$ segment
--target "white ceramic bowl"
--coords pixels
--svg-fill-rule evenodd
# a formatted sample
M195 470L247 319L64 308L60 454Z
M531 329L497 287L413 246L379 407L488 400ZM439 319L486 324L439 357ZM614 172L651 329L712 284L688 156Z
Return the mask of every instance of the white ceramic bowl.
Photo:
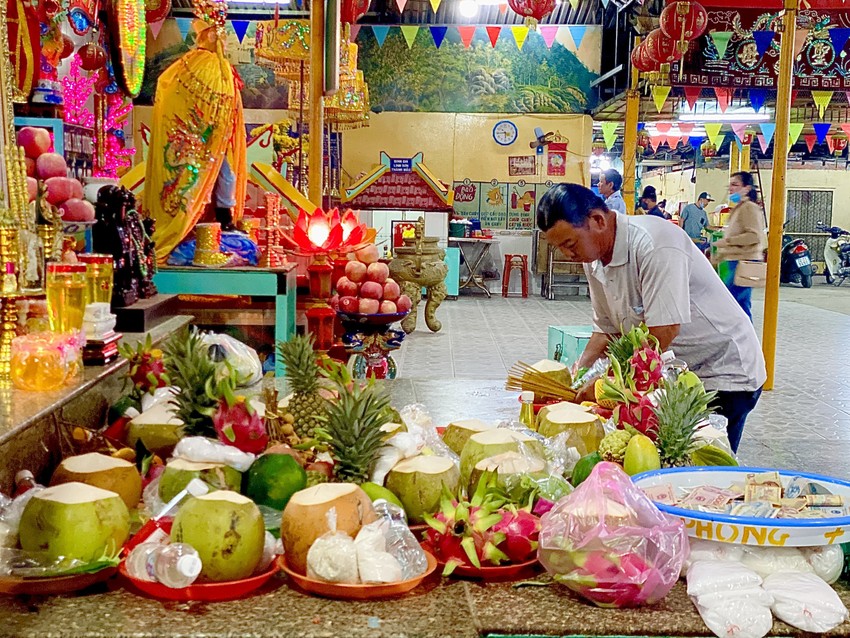
M850 516L819 519L774 519L747 517L696 511L679 507L655 503L660 510L684 519L689 537L746 545L808 547L850 542ZM778 471L784 486L796 476L818 482L835 494L843 496L846 503L850 503L850 482L809 473L744 467L696 467L664 469L642 473L633 477L633 483L642 488L670 484L678 494L679 489L710 485L725 489L735 482L742 482L746 474L773 471Z

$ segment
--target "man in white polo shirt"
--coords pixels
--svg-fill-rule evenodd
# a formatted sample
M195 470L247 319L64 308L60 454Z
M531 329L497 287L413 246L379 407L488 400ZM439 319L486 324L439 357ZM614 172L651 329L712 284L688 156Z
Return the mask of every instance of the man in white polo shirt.
M549 190L538 204L538 225L546 234L548 243L559 248L569 261L583 262L589 285L594 317L593 334L579 362L579 366L588 366L604 355L610 337L644 322L659 341L662 350L671 349L702 379L706 388L719 392L713 407L729 420L728 433L733 449L737 450L746 418L758 401L766 376L765 365L758 338L751 323L705 258L682 229L660 218L618 215L607 208L604 201L588 189L576 184L559 184Z

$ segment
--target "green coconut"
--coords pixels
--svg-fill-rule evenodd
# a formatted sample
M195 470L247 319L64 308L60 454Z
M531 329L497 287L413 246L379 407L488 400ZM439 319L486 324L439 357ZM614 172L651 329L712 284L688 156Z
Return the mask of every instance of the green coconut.
M530 475L535 478L545 478L547 475L545 471L546 463L540 458L522 454L518 452L506 452L495 456L483 459L476 464L471 473L468 489L468 494L473 494L482 475L486 472L495 472L497 476L497 483L504 487L512 476Z
M568 403L556 409L551 409L545 413L541 410L537 420L537 432L547 438L556 436L564 432L568 432L567 446L576 448L579 454L583 456L597 450L599 442L604 435L604 431L601 419L595 414L586 411L580 406Z
M265 529L262 516L256 504L248 498L235 492L222 490L189 499L180 509L175 517L171 533L171 541L189 544L197 550L203 564L201 576L213 582L240 580L246 578L253 573L262 559L265 537Z
M387 476L385 486L400 499L411 523L423 523L425 514L432 514L438 510L444 485L452 494L457 491L460 476L458 468L452 460L444 457L422 455L403 460L394 466Z
M465 486L469 484L472 471L481 460L507 452L520 452L519 445L523 444L525 453L543 459L545 458L545 452L542 444L536 439L520 432L503 428L494 428L471 436L462 450L460 468L460 484Z
M19 532L21 548L27 551L44 552L49 559L54 560L63 557L90 563L103 557L117 555L129 535L130 518L128 509L121 497L114 492L79 482L70 482L46 488L34 495L27 504L21 518Z
M225 490L240 491L242 479L242 474L233 468L221 463L197 462L177 458L169 460L161 476L159 486L159 495L161 500L166 503L184 489L192 479L199 478L215 490Z
M130 448L135 448L137 442L141 441L147 449L159 455L164 458L170 454L183 435L183 422L176 415L176 407L167 403L158 403L131 420L127 426L127 442Z
M80 482L104 489L119 494L129 509L134 509L139 506L142 490L142 484L141 477L135 465L125 460L98 453L89 453L67 458L62 461L54 472L51 479L51 485L55 485L72 482Z
M474 434L494 428L495 426L479 419L472 418L454 421L447 426L442 438L444 442L451 450L460 455L464 446L470 437Z

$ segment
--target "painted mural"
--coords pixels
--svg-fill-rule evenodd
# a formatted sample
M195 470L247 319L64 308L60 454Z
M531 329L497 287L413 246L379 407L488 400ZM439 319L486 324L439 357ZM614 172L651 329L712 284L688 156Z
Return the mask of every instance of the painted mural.
M455 29L449 29L440 48L436 48L427 27L420 29L410 48L399 29L391 29L383 45L379 45L371 29L362 28L356 41L360 48L359 63L369 87L373 110L399 111L478 113L582 113L596 106L591 84L599 75L601 31L598 27L582 27L570 34L570 27L562 27L550 50L539 32L530 31L520 51L509 29L504 29L494 48L485 30L480 28L467 49Z

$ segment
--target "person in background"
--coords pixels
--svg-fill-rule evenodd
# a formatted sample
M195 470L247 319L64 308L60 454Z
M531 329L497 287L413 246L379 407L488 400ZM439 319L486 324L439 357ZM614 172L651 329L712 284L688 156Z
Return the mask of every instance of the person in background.
M612 168L604 171L600 174L598 186L599 192L605 199L605 204L609 209L621 214L627 214L626 205L621 193L622 183L623 179L620 173Z
M658 202L658 207L666 220L671 218L670 214L666 212L667 200L665 199Z
M655 188L652 186L648 186L644 188L641 198L641 207L646 211L645 214L665 218L663 211L659 207L657 203L657 196Z
M232 210L236 204L235 195L236 178L233 173L226 157L225 157L222 164L214 186L213 197L213 203L216 221L220 223L222 232L231 232L237 230L233 223L233 215Z
M703 230L708 227L708 218L705 209L707 204L714 201L707 192L701 192L696 203L689 203L683 210L680 219L683 230L694 240L703 240Z
M537 223L550 245L557 247L569 261L582 262L589 285L593 314L593 334L576 366L589 367L604 355L610 339L645 322L663 352L671 348L704 383L706 389L718 391L713 407L728 420L728 434L733 451L737 450L747 416L757 404L766 375L764 359L756 332L711 266L684 232L673 224L647 216L626 216L613 213L598 196L583 186L565 183L554 186L540 200L537 211ZM591 384L580 392L578 401L593 395Z
M723 237L712 244L716 249L712 259L719 264L718 273L730 292L752 322L751 305L752 288L739 286L734 284L735 272L739 261L764 261L765 226L764 213L758 203L758 193L755 187L752 175L748 172L739 172L732 175L729 186L729 200L733 207L727 225L723 230Z

